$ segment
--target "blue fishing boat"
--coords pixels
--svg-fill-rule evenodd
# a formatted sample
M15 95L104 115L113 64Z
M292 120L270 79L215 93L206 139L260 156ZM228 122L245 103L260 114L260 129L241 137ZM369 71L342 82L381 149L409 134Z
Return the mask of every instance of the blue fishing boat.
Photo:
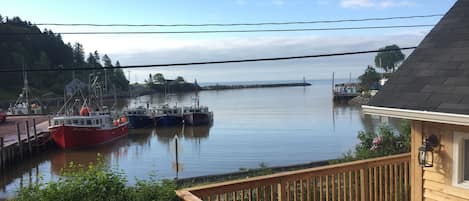
M180 107L175 106L171 107L167 104L164 104L156 109L156 112L155 123L157 127L162 126L175 126L183 124L183 119L182 108Z
M210 125L213 121L213 112L209 111L209 109L207 106L203 106L199 105L199 99L197 95L194 99L194 103L193 105L188 107L184 107L184 111L183 115L184 119L184 124L197 126L198 125Z
M149 109L142 107L140 107L136 108L130 109L124 113L126 115L129 122L129 127L134 129L145 128L150 128L154 127L155 123L155 119L154 116L155 112Z

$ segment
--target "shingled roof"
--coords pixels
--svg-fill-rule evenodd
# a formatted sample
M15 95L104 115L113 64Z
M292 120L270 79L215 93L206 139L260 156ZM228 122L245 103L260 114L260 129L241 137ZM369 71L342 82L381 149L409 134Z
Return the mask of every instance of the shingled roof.
M455 4L425 38L409 57L405 60L401 66L391 77L382 89L371 100L367 106L423 111L469 115L469 0L458 0Z

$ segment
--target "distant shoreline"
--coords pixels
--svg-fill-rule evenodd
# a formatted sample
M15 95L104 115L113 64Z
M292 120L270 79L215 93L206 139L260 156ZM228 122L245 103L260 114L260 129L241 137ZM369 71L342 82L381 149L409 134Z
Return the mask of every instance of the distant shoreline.
M293 83L280 83L258 84L232 84L234 85L226 84L218 84L203 86L196 85L192 83L186 83L183 85L178 85L168 86L170 93L180 93L196 91L202 91L225 90L247 89L260 88L267 88L290 87L302 87L311 86L312 84L308 82L295 82ZM156 88L152 89L146 88L140 84L136 86L132 86L132 95L131 97L128 91L120 91L116 93L116 98L123 98L134 97L152 94L158 92L164 92L164 87ZM63 99L63 97L50 97L48 98L42 99L42 103L47 103L56 102ZM4 99L0 101L0 105L6 106L10 103L16 101L12 99L10 100ZM104 99L109 99L115 96L112 94L104 95Z
M305 82L300 82L298 83L286 83L266 84L255 84L235 85L213 85L200 87L200 90L228 90L237 89L256 88L268 88L285 87L289 87L306 86L310 86L313 84Z

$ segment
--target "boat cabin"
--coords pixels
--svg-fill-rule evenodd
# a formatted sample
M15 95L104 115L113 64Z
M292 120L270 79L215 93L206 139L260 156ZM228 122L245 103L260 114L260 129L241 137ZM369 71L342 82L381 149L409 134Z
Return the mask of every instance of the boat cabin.
M137 107L139 108L130 109L124 112L126 114L124 115L140 116L147 115L149 112L150 111L142 107Z
M428 200L448 200L469 201L469 0L458 0L450 10L424 39L421 43L390 78L380 91L363 107L364 113L375 115L407 119L411 121L412 144L410 166L411 197L413 201Z
M53 126L65 125L65 126L86 127L107 127L112 125L113 121L113 120L110 116L106 115L104 116L96 116L92 117L88 116L76 116L60 117L54 118Z
M181 115L181 108L175 106L171 107L168 106L166 105L156 109L156 114L159 115Z
M198 107L190 106L192 107L184 107L184 113L208 113L209 111L208 107L204 106Z

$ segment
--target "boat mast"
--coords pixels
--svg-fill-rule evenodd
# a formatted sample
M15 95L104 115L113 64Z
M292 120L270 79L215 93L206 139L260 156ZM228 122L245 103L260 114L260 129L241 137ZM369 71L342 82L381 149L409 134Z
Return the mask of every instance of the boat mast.
M30 114L30 108L29 91L29 87L28 82L27 73L25 69L26 68L23 62L23 71L24 87L24 93L26 101L27 114Z

